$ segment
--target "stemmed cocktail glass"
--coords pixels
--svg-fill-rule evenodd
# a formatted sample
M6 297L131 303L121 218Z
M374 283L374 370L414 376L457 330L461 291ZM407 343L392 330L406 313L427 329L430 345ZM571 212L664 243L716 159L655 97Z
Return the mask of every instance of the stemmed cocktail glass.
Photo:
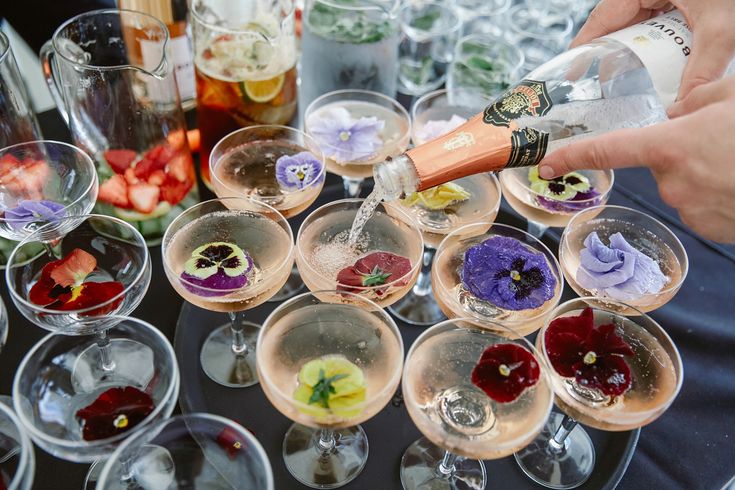
M565 227L576 213L582 210L606 204L613 186L614 174L612 170L580 170L549 180L541 179L538 173L538 167L511 168L499 173L499 178L505 198L512 208L527 220L527 232L537 238L541 238L549 227Z
M417 221L421 230L425 246L421 271L416 283L408 294L390 307L391 313L404 322L416 325L433 325L445 318L434 297L431 287L431 268L436 248L445 236L463 225L477 221L494 221L500 205L501 192L497 177L489 173L481 173L456 180L409 196L405 199L389 202L385 204L407 211ZM439 90L425 95L417 100L412 107L412 140L415 145L419 145L450 132L474 115L475 111L469 108L451 104L448 99L446 90Z
M410 120L407 111L395 100L379 93L363 90L339 90L322 95L314 100L306 109L303 122L304 131L311 136L326 159L327 170L343 177L346 198L355 198L359 196L364 179L371 177L373 165L384 161L386 157L400 154L407 149L410 137Z
M655 421L671 404L680 390L683 375L680 356L670 337L653 319L631 306L609 299L605 306L587 306L599 303L599 298L577 298L560 305L549 316L545 327L539 332L536 342L538 351L548 365L556 403L565 415L553 414L537 439L514 456L523 470L535 482L549 488L562 489L577 487L586 481L593 472L596 452L589 437L577 422L605 431L628 431Z
M479 329L471 319L451 319L429 328L414 342L407 356L403 377L403 395L409 415L424 436L408 447L401 461L401 479L404 489L484 489L486 482L486 472L482 459L502 458L525 446L541 431L553 405L553 394L547 369L531 344L500 324L493 324Z
M220 416L201 413L193 413L173 417L159 422L127 439L108 459L100 475L97 490L108 490L138 488L150 489L237 488L264 490L273 490L274 486L271 466L264 450L255 437L240 425Z
M287 431L283 445L283 455L287 470L301 483L314 488L336 488L347 484L359 474L367 461L368 443L365 433L359 424L376 415L390 400L399 384L403 359L403 343L396 324L379 305L363 297L343 291L318 291L297 296L280 305L266 320L258 337L257 364L263 390L270 401L282 414L295 422Z
M203 202L188 209L173 221L165 233L162 244L164 270L174 289L189 302L206 310L229 313L230 322L213 330L205 341L200 354L202 369L214 381L227 387L247 387L258 382L255 366L255 338L259 326L244 320L244 312L270 299L283 287L293 266L293 236L288 222L277 210L257 200L242 197L238 198L222 198Z
M35 471L35 456L32 443L13 410L12 406L4 404L3 399L0 403L0 487L4 489L17 490L31 490Z
M297 265L302 278L309 290L314 291L335 289L362 295L384 307L391 305L410 291L417 279L422 262L423 250L423 240L417 223L407 212L397 207L378 204L374 215L364 223L364 227L353 244L349 236L359 210L365 199L344 199L327 204L319 208L306 217L299 230L296 242Z
M432 285L436 299L442 310L450 318L469 318L483 328L493 328L493 322L499 322L521 335L529 335L542 326L548 313L557 305L561 297L564 279L557 259L551 251L537 239L519 229L498 223L479 222L461 227L450 234L439 245L432 270Z
M210 172L213 188L218 197L247 197L261 201L275 208L287 218L293 217L304 211L316 200L324 185L325 170L324 157L311 137L298 130L283 126L269 125L244 128L229 134L217 143L210 154ZM304 286L295 266L283 289L270 300L281 301L295 295Z

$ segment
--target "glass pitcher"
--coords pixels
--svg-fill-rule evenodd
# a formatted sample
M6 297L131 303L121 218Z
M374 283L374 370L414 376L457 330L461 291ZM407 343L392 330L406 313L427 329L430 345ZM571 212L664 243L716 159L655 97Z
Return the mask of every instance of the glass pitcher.
M96 211L123 219L136 226L150 244L158 243L168 225L178 214L198 201L195 172L186 137L186 128L172 64L167 57L169 35L166 26L153 17L142 13L113 9L93 11L79 15L62 24L40 51L45 76L58 108L71 131L74 141L95 159L100 183Z

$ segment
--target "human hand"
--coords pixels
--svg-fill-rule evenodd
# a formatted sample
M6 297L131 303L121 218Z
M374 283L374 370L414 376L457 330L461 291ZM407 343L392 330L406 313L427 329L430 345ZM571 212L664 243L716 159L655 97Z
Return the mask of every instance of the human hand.
M735 110L735 75L722 80L696 87L683 100L670 107L671 120L645 128L619 130L571 144L552 152L539 165L540 176L547 179L585 168L600 169L648 166L656 179L661 197L668 205L676 208L683 222L704 237L720 242L735 243L735 162Z
M678 100L683 99L694 87L720 79L735 55L735 31L731 28L735 22L735 0L601 0L591 13L587 21L571 44L574 47L623 28L653 17L674 7L680 10L693 30L692 50L682 78Z

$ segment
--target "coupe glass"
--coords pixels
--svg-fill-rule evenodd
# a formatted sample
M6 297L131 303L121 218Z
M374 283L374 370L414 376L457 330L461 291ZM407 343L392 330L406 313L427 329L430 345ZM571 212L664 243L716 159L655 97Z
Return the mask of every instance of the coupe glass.
M369 298L384 307L391 305L409 292L415 283L422 265L423 253L423 240L416 222L406 211L380 203L374 214L367 222L355 245L349 243L349 234L361 205L365 199L344 199L324 205L307 216L299 229L296 241L296 262L302 278L310 291L338 289L359 294ZM352 280L340 279L340 274L346 274L351 267L354 274L348 273ZM403 265L394 266L399 260ZM363 267L355 266L362 261Z
M35 471L35 458L33 446L11 406L0 403L0 488L11 490L31 490Z
M4 303L0 297L0 351L1 351L7 339L8 333L8 319L7 310Z
M200 361L204 372L216 383L230 387L245 387L258 383L255 365L255 339L259 326L244 320L245 312L267 301L283 287L293 266L293 236L287 220L274 208L252 198L222 198L203 202L188 209L173 221L165 233L162 244L163 264L168 280L177 292L190 303L210 311L228 313L230 322L213 330L202 346ZM205 278L197 276L199 264L206 263L211 274Z
M295 422L286 433L283 445L283 455L286 467L299 482L313 488L336 488L347 484L359 474L367 461L368 443L365 433L359 424L373 417L390 401L399 384L403 359L403 345L400 333L394 321L374 302L354 294L336 291L321 291L300 295L282 304L266 320L258 338L257 365L262 387L268 399L282 414Z
M527 221L527 232L539 239L545 234L549 227L565 227L569 222L574 214L583 209L606 204L614 183L614 170L581 170L575 173L589 180L590 189L595 193L585 192L574 193L565 200L555 199L533 189L529 172L538 172L535 168L524 167L507 169L499 173L499 179L503 190L503 194L510 206ZM553 180L564 185L565 179L570 177L579 180L577 175L570 174Z
M271 465L264 450L256 438L240 425L220 416L202 413L192 413L163 420L130 437L108 458L98 480L97 490L125 490L133 488L151 489L232 488L247 490L273 490L274 486Z
M442 310L450 318L466 317L483 328L493 328L494 322L499 322L521 335L529 335L543 326L546 316L558 303L562 295L564 280L558 261L552 252L539 240L517 228L492 222L479 222L461 227L450 234L439 245L432 270L432 286L436 299ZM498 305L498 296L484 299L475 295L467 285L465 267L467 249L486 243L502 243L491 261L487 259L478 261L474 266L475 273L485 271L485 288L498 291L506 303ZM539 264L544 266L547 271L537 285L533 283L537 274L532 269L539 269ZM535 257L536 264L528 265L528 255ZM523 298L536 298L534 303L523 302ZM512 244L515 248L511 250L508 244Z
M589 326L572 326L563 329L577 331L573 336L565 333L556 334L554 322L561 318L578 317L589 304L595 302L595 298L577 298L560 305L549 315L547 324L539 333L536 340L537 349L548 366L556 403L565 415L553 414L540 435L524 449L516 453L516 460L527 475L544 487L559 489L575 488L585 482L594 471L595 455L594 447L586 431L577 426L578 422L604 431L627 431L649 424L662 415L675 399L681 387L683 376L681 358L669 335L653 319L631 306L612 301L609 307L595 307L589 311ZM596 352L588 350L593 337L587 331L612 324L615 341L609 332L602 342L595 342ZM615 395L607 394L592 382L619 385L625 382L625 370L629 372L630 385L623 393ZM568 348L580 359L571 359L556 350ZM580 361L572 376L559 372ZM621 354L619 339L626 343L630 352ZM558 345L563 335L570 346ZM627 369L620 369L619 363L625 364ZM598 352L608 347L609 352Z
M462 35L477 34L486 34L498 38L502 38L504 33L507 28L506 16L513 2L512 0L453 0L451 3L457 11L462 22Z
M569 284L579 296L596 298L589 304L602 307L630 305L630 309L620 311L623 315L635 315L637 311L648 312L658 308L670 301L680 288L688 272L688 257L682 244L673 232L658 220L642 212L621 206L606 205L589 208L574 215L562 235L559 247L559 257L563 272ZM653 260L665 277L665 282L658 292L645 292L624 298L611 296L612 289L586 288L580 285L579 276L582 268L580 255L585 247L585 240L594 231L604 245L608 245L612 235L620 233L630 245Z
M75 221L61 218L82 216L90 212L94 205L98 192L98 180L93 160L84 151L67 143L41 140L16 144L0 150L0 236L15 241L23 240L47 223L57 223L57 228L46 228L54 231L38 241L47 242L65 234L74 227Z
M71 462L91 462L108 456L123 440L140 431L147 431L153 423L169 416L176 405L179 387L179 373L173 348L161 332L146 322L130 317L114 317L115 325L107 330L110 352L114 353L115 362L107 368L105 378L96 377L96 366L89 366L85 360L102 356L96 336L72 336L60 334L49 334L31 348L20 363L13 382L13 405L22 424L37 445L54 456ZM149 397L153 410L140 411L140 397ZM88 376L78 376L86 368ZM85 408L90 413L79 413Z
M476 112L480 111L519 79L525 60L523 52L514 44L492 36L486 35L472 34L459 40L455 48L454 58L448 72L447 87L450 100L452 104L471 108Z
M547 6L542 9L531 7L526 4L518 4L508 12L507 21L509 27L505 34L507 41L516 46L524 53L525 57L522 72L526 74L566 49L572 38L574 22L569 10L563 9L556 9L552 6ZM547 3L538 1L539 5Z
M303 121L304 131L313 138L318 148L325 155L327 170L342 177L344 183L345 197L354 198L359 196L364 179L371 177L373 165L382 162L388 157L402 153L407 149L411 131L409 115L405 108L395 100L376 92L350 89L331 92L316 98L306 109Z
M502 458L527 445L542 429L553 405L553 394L545 366L531 344L500 324L487 325L478 329L474 320L459 318L440 323L422 333L412 346L407 356L402 382L404 399L409 415L424 436L409 446L402 458L400 469L403 489L484 489L487 480L485 466L481 460ZM501 364L495 369L508 371L505 375L509 380L514 369L520 369L525 361L530 372L536 367L536 382L529 386L522 386L513 400L496 398L476 384L475 369L488 352L512 349L514 365ZM526 360L517 353L525 351Z
M141 302L149 286L151 275L151 263L145 241L140 233L128 223L113 217L98 215L62 218L37 229L23 240L11 254L5 273L7 285L14 304L29 321L44 329L68 335L84 335L96 332L100 334L100 341L104 343L104 331L118 320L110 315L128 316ZM64 270L73 274L72 284L56 281L53 271L50 278L44 274L44 268L57 266L62 259L67 262ZM48 289L44 303L33 302L33 294L36 289ZM49 244L53 255L36 251L37 242L52 240ZM92 286L101 287L95 282L115 286L102 293L93 293ZM71 230L59 239L53 240L60 229ZM78 259L80 255L89 263L80 267ZM86 299L82 303L74 298Z
M452 59L454 47L458 39L462 24L454 8L443 3L435 2L405 3L400 11L402 37L399 47L399 70L398 79L401 93L413 95L420 95L437 88L444 83L448 66Z
M460 186L470 194L465 200L453 203L443 208L436 209L435 203L423 200L423 196L431 196L432 190L420 194L422 198L417 198L418 194L407 199L387 202L386 206L399 208L411 214L418 223L423 237L425 247L422 268L416 283L408 294L390 307L391 313L402 321L416 325L434 325L445 318L434 297L431 287L431 268L436 248L445 236L461 226L478 221L494 221L500 206L501 192L496 176L489 173L482 173L456 180L451 183ZM412 140L415 147L444 134L475 114L471 108L453 105L449 102L446 90L439 90L425 95L417 100L412 107Z
M323 188L325 177L324 157L310 136L298 130L282 126L269 125L244 128L229 134L216 144L210 155L210 173L213 187L218 197L247 197L261 201L275 208L287 218L292 218L307 209L316 199ZM304 287L297 270L294 266L290 276L284 287L269 301L281 301L293 296Z

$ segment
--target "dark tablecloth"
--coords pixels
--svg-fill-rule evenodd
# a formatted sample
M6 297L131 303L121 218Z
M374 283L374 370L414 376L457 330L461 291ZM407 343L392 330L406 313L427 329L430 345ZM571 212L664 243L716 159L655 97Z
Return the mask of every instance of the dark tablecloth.
M689 254L690 266L689 274L680 292L670 303L651 314L669 332L679 349L683 359L685 376L682 391L670 409L659 419L643 429L636 452L626 474L619 485L619 489L691 489L720 490L735 474L735 317L735 247L717 245L699 238L680 222L675 212L659 200L653 178L646 169L618 171L610 203L633 207L658 217L678 235ZM170 286L163 273L159 246L151 249L153 275L148 294L134 314L158 327L172 341L182 300ZM7 344L0 354L0 394L10 394L14 372L25 352L47 333L23 318L12 305L3 278L0 293L9 311L10 330ZM81 488L87 466L57 460L36 448L37 465L34 489L68 489ZM45 138L69 141L69 136L55 111L39 115ZM488 488L503 489L503 483L489 478ZM358 480L347 488L360 488ZM304 488L294 481L293 488Z

